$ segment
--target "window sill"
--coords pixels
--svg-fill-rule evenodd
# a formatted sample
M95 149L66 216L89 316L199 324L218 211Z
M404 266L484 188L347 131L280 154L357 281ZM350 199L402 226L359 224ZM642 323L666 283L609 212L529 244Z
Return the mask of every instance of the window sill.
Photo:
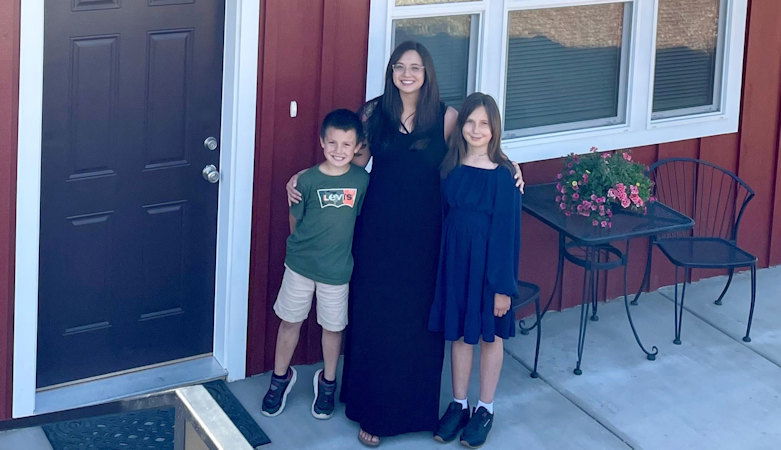
M607 150L626 149L636 147L737 132L738 128L738 118L719 113L713 113L692 117L663 119L649 123L645 129L633 129L628 125L622 125L564 132L560 133L509 139L504 139L502 143L503 150L513 161L526 162L563 157L571 153L581 154L586 153L593 146L603 151Z

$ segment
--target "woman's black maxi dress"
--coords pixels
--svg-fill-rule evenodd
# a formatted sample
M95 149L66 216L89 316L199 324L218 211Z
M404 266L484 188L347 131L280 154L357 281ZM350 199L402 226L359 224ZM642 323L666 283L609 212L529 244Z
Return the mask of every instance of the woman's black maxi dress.
M444 137L444 105L440 105L439 117L436 126L406 134L394 129L383 137L384 142L370 142L373 159L370 182L355 232L353 246L355 264L350 285L349 323L346 335L341 400L346 403L346 415L369 433L382 436L435 429L438 418L440 385L444 348L442 334L428 331L427 325L435 288L441 229L441 201L439 167L447 149Z

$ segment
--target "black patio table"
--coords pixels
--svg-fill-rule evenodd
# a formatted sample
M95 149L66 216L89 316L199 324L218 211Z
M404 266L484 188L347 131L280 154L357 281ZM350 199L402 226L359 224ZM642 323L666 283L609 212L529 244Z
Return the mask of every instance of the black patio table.
M591 321L598 321L597 309L598 271L611 269L620 266L624 266L624 301L627 317L636 342L649 360L654 360L659 351L654 345L650 353L643 345L633 323L627 295L627 264L630 239L649 236L692 228L695 223L692 219L657 201L649 204L645 214L614 210L611 229L593 226L590 219L580 216L565 216L555 200L556 194L555 183L526 186L523 198L523 210L558 232L559 236L559 247L556 277L553 290L540 316L540 321L548 310L556 292L562 290L562 277L564 258L585 269L578 341L578 359L574 372L577 376L582 373L581 364L589 311L593 307ZM623 252L610 243L617 241L625 241ZM530 328L521 327L521 332L525 334L539 324L535 322Z

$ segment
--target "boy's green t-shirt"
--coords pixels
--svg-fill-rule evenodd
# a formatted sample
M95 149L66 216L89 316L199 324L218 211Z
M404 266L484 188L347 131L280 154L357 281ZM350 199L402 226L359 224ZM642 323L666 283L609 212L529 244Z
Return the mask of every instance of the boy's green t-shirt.
M336 285L345 284L349 282L353 267L353 260L351 250L355 220L360 211L369 181L369 175L364 169L351 164L347 173L339 176L324 175L316 165L301 174L298 179L297 188L302 195L302 201L290 207L290 212L296 219L296 228L287 240L285 264L292 270L299 274L318 282Z

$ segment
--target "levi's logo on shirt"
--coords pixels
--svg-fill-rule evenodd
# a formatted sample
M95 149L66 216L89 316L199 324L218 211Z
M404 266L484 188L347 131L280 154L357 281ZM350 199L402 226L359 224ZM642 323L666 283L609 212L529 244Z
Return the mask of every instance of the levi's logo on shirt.
M354 207L355 199L357 195L357 189L353 188L337 188L333 189L318 189L317 191L321 209L330 206L338 208L345 206Z

